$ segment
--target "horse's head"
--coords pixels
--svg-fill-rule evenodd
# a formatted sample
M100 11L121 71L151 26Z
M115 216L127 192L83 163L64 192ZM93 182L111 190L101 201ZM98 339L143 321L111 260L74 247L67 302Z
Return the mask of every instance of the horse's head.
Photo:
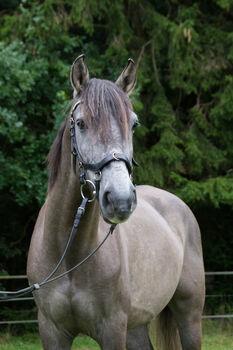
M136 206L136 193L135 188L131 180L131 174L133 158L133 149L132 140L134 127L139 123L136 115L133 111L128 95L133 90L136 80L136 70L133 61L129 58L127 66L115 83L106 80L94 79L89 80L89 75L88 70L84 62L84 55L77 58L74 62L71 69L71 83L74 89L74 101L72 110L73 138L78 160L81 165L81 170L87 179L98 185L98 197L102 215L105 221L112 223L119 223L127 220L132 213Z

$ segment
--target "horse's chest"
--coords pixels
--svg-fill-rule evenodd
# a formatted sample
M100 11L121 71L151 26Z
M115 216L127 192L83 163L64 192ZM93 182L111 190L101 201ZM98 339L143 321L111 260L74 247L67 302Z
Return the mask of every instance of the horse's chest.
M71 333L79 331L85 331L86 327L90 328L90 326L97 317L98 315L98 310L96 298L93 292L87 288L80 289L80 288L76 291L72 292L72 287L71 285L64 288L60 287L52 291L47 295L46 302L41 305L41 309L48 319L52 320L55 324L62 328L67 330Z
M79 275L79 279L71 279L65 278L63 281L61 280L49 290L47 294L41 296L41 302L40 309L43 309L44 314L55 323L63 326L63 327L71 332L85 332L87 329L90 333L90 328L95 328L97 323L101 323L103 319L111 310L115 300L122 297L122 285L120 275L121 275L119 265L117 268L105 273L99 269L94 270L96 271L94 277L85 273L85 276Z

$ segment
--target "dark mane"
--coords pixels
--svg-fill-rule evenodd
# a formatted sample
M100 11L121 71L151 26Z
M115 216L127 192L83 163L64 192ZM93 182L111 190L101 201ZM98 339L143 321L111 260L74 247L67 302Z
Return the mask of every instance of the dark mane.
M50 190L53 186L57 178L58 173L60 165L62 141L64 133L66 127L67 119L62 123L62 124L52 145L48 154L47 158L47 162L49 170L48 187L48 193Z
M95 78L90 80L83 92L82 91L81 99L83 107L84 119L86 122L90 131L94 131L98 133L104 141L108 141L112 137L111 133L110 122L110 116L117 120L122 132L122 137L127 137L129 133L129 127L130 111L132 110L132 106L130 101L127 95L115 84L108 80L96 79Z
M112 116L118 123L121 129L122 135L126 138L129 134L130 127L129 126L130 112L132 109L131 103L127 95L115 84L110 81L97 79L91 79L82 93L80 97L82 102L84 118L92 135L94 131L98 133L104 141L109 141L112 137L110 125L110 116ZM62 141L67 122L67 118L61 126L47 156L47 162L49 170L48 187L48 191L50 191L56 181L60 166L61 156Z

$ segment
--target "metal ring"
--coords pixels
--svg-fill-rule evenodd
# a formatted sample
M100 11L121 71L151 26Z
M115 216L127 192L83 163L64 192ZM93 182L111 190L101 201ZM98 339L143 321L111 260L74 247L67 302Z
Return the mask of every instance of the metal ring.
M88 202L91 202L95 200L96 196L96 188L95 184L91 181L90 180L86 180L85 183L80 186L80 192L83 199L86 198L83 193L83 186L85 186L88 182L93 188L92 193L93 197L89 199L88 198Z
M119 161L119 159L115 156L116 152L114 152L113 151L112 156L116 161Z

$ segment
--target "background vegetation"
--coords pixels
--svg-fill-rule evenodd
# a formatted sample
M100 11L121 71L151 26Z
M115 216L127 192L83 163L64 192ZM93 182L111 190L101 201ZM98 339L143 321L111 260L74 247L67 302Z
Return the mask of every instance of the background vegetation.
M47 178L45 163L46 155L58 129L67 112L67 105L72 95L69 79L69 71L74 58L84 52L91 76L115 80L130 57L134 58L138 66L138 80L137 87L132 97L135 110L142 124L135 134L135 157L142 166L135 171L136 184L146 183L166 189L178 195L192 208L201 226L206 270L233 270L232 252L233 246L232 223L233 195L233 12L233 0L194 1L186 0L58 0L0 0L0 170L0 214L1 218L0 251L0 274L24 274L31 233L40 207L45 197ZM226 280L211 280L211 286L215 293L229 293L232 284L229 276ZM9 284L8 289L17 287Z

